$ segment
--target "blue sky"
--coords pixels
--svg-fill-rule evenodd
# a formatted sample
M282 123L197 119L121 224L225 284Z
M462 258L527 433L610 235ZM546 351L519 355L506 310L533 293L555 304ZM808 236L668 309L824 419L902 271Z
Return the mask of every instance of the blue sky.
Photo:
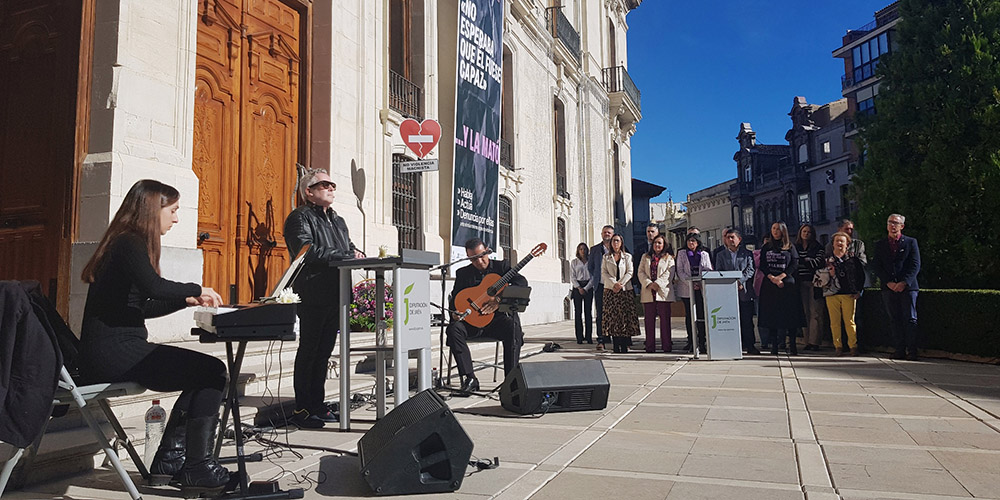
M830 53L841 46L841 36L874 20L873 14L893 0L843 0L818 2L798 0L720 0L701 2L666 0L646 0L628 15L628 71L641 92L642 118L632 139L632 177L667 187L675 201L685 201L687 194L736 177L736 168L732 158L737 148L736 136L741 122L750 122L761 144L785 144L784 135L791 126L788 114L795 96L804 96L810 104L822 104L841 98L842 59L834 59ZM655 201L666 201L666 191Z

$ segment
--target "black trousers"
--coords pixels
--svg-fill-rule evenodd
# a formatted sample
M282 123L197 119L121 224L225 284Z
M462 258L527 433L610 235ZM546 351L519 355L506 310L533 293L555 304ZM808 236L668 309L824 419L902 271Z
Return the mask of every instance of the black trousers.
M186 409L190 418L213 417L218 415L227 378L227 369L224 362L212 356L199 352L168 345L156 345L154 350L118 380L135 382L153 391L164 392L182 391L175 405L174 409Z
M604 289L603 284L599 283L593 290L593 294L594 300L593 300L596 313L596 330L598 343L605 344L608 340L603 333L603 327L602 323L603 319L603 291Z
M337 306L298 304L297 311L300 322L299 342L295 357L293 382L295 397L296 409L304 409L312 413L322 413L322 407L325 396L325 386L330 357L334 348L339 325L339 317Z
M579 343L585 341L592 342L593 338L592 325L593 321L592 314L592 305L594 297L593 289L584 294L580 294L578 289L574 287L572 294L575 316L575 329L576 339Z
M468 345L468 339L483 337L487 337L499 340L503 343L504 360L503 358L505 376L510 373L518 364L521 346L523 342L523 333L518 320L508 315L497 313L491 323L484 328L479 328L469 325L463 321L456 321L449 324L446 331L446 341L456 361L459 374L464 378L474 374L472 358Z
M890 319L890 327L896 352L903 353L908 349L911 354L916 355L918 346L918 333L916 303L918 291L906 290L899 292L883 289L881 293L885 309Z
M753 300L739 301L739 310L741 334L741 341L743 350L747 350L754 347L756 340L754 332L754 328L753 317L755 309Z
M704 315L705 313L703 295L698 291L691 291L695 298L693 306L698 308L699 318L696 325L699 350L704 350L706 343L706 328ZM692 302L690 298L686 298L680 297L685 307L685 323L687 335L688 349L691 349L693 345L692 318Z

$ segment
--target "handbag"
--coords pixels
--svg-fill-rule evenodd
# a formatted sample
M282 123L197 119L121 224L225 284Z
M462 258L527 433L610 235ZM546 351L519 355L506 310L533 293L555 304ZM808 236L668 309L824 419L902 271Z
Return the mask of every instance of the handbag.
M814 274L812 283L814 288L814 292L818 292L823 297L835 295L839 292L839 284L838 280L830 275L829 269L824 267L815 271Z

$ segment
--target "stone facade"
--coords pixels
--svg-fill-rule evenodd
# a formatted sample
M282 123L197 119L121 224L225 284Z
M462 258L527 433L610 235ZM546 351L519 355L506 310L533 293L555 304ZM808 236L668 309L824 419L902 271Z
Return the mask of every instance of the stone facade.
M738 180L732 179L687 195L687 215L689 226L693 226L699 229L703 245L713 250L722 244L722 240L725 230L733 226L733 212L730 197L730 190Z
M800 218L796 200L799 193L809 193L808 177L803 167L791 163L789 145L772 145L758 144L756 134L749 123L741 123L738 136L739 148L733 158L737 166L737 182L730 187L732 211L739 214L738 226L748 244L760 244L762 237L767 234L772 223L782 221L790 228L798 226Z
M559 9L539 0L504 1L504 93L503 140L511 145L508 168L500 167L500 195L510 202L510 246L522 258L538 242L548 243L549 251L523 270L534 290L532 305L522 317L527 324L562 320L566 284L561 269L578 242L596 243L603 224L629 225L632 219L630 139L641 116L638 91L627 74L627 14L642 2L635 0L563 0ZM416 247L446 255L450 244L451 170L454 130L458 3L421 0L405 2L407 84L418 90L417 113L397 107L394 67L400 35L394 32L397 0L303 1L295 5L311 19L303 34L310 38L308 61L302 60L305 116L299 116L301 162L310 167L327 169L339 187L334 209L348 221L353 241L373 255L381 244L395 250L400 234L395 221L393 159L412 159L397 130L405 117L439 119L443 141L428 157L440 159L441 171L423 173L414 181L417 203L413 215L417 228ZM163 240L164 277L201 282L202 258L197 232L199 181L191 167L199 2L195 0L115 0L95 2L96 18L90 99L90 138L78 188L79 235L73 244L71 275L78 276L130 185L140 178L154 178L172 184L181 192L180 222ZM192 316L187 311L150 323L151 338L161 341L187 338ZM70 322L79 327L87 287L76 279L70 294ZM557 188L555 135L560 133L565 145L565 184ZM563 110L563 128L557 131L552 116L557 105Z
M813 224L819 240L825 243L836 230L840 219L849 217L852 208L848 195L851 172L849 168L851 153L850 145L844 138L847 115L847 100L842 99L819 106L807 104L804 97L796 97L790 114L793 124L786 136L797 162L803 165L809 176L810 192L799 197L799 205L802 221Z

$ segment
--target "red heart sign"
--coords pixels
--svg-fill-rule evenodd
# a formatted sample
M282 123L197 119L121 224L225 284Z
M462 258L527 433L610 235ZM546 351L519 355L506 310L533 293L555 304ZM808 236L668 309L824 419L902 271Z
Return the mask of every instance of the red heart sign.
M412 119L406 119L401 123L399 128L402 139L406 146L416 154L418 158L422 158L429 153L439 142L441 135L441 128L439 123L435 120L431 119L427 119L420 123Z

